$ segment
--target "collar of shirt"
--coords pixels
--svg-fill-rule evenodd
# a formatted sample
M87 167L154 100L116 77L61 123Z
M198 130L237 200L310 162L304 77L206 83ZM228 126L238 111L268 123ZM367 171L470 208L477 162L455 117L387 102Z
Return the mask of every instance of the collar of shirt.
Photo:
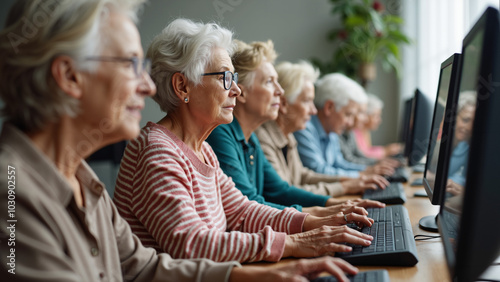
M252 133L250 137L248 143L246 140L241 127L237 119L235 117L232 122L228 126L233 130L235 137L237 141L242 143L244 147L252 147L254 148L258 140L255 134L256 133Z
M317 130L320 140L327 141L329 140L329 136L328 135L325 131L317 115L313 115L315 116L312 116L310 122L314 127Z
M4 124L1 137L3 149L11 151L19 156L18 160L30 165L22 165L30 168L36 167L37 171L32 173L39 176L39 181L47 183L39 187L43 192L67 206L68 206L73 198L73 191L66 179L59 171L53 162L48 159L32 142L25 134L10 124ZM95 207L95 204L104 191L104 187L103 183L99 181L97 177L84 160L78 168L76 175L83 189L92 193L86 194L85 201L91 201L90 207Z
M267 122L262 125L263 128L268 132L269 136L273 141L275 145L282 149L286 147L291 147L296 146L296 142L295 138L290 138L290 136L285 136L276 122L276 121L272 120ZM289 135L293 136L292 134Z

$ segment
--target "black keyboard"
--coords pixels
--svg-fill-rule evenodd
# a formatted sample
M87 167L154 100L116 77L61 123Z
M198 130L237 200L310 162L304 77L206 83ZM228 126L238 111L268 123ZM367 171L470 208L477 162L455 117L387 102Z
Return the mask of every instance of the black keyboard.
M388 204L402 204L406 202L406 195L402 184L397 182L392 182L384 189L379 188L374 190L365 190L363 195L363 199L367 199L376 200Z
M386 179L390 182L408 182L410 176L409 173L405 167L398 167L392 175L386 177Z
M388 282L390 281L389 276L387 270L373 270L371 271L358 272L358 274L354 275L349 275L347 276L350 282ZM331 276L327 276L323 277L319 277L309 281L314 282L336 282L338 281L335 277Z
M391 266L414 266L418 261L416 246L407 209L401 205L394 205L378 209L371 208L367 209L370 217L374 219L375 223L370 227L363 227L360 231L366 234L370 234L374 238L371 245L366 247L355 245L349 245L354 249L350 252L346 252L336 253L337 256L342 258L354 265L368 265Z

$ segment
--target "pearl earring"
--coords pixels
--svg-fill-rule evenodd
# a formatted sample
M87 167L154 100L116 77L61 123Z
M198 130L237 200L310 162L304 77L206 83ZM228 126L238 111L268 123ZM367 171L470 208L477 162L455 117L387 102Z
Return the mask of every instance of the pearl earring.
M189 100L186 96L184 99L185 104L186 103L190 102L189 101Z

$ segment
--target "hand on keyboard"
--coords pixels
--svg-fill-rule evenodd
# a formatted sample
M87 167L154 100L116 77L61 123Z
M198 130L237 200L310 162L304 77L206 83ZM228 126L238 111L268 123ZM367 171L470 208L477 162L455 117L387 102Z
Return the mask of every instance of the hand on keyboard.
M353 206L365 208L384 208L386 205L384 203L377 201L366 199L354 199L352 200L348 200L347 203L351 203ZM352 212L348 210L347 210L347 212ZM344 213L346 212L345 210Z
M394 167L385 163L380 163L375 165L367 167L364 172L366 173L382 175L392 175L394 172Z
M324 225L329 226L341 226L351 222L353 222L360 226L370 226L373 224L373 220L366 215L355 213L350 213L344 214L343 211L335 214L327 216L319 217L312 215L307 216L304 222L303 227L303 231L307 231L315 229L324 226Z
M359 194L363 193L366 189L375 189L378 187L385 187L390 184L385 178L379 175L371 174L362 174L359 178L347 180L342 181L341 184L345 194Z
M314 257L326 255L332 255L337 252L349 252L353 249L343 243L364 246L369 246L374 238L370 235L362 233L344 225L345 226L325 226L309 231L291 235L287 235L285 242L285 249L282 257Z
M296 260L275 266L262 266L246 265L243 267L238 269L238 271L252 273L252 281L267 282L272 282L279 281L283 282L300 281L306 281L309 279L315 279L322 273L326 272L337 279L336 281L348 282L349 280L346 275L352 276L358 273L358 269L342 259L324 256L320 258ZM234 281L242 281L238 277L231 275Z

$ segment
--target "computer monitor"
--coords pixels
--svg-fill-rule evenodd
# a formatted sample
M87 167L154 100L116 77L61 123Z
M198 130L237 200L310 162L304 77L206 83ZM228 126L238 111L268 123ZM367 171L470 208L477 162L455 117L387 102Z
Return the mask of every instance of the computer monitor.
M427 156L423 180L424 187L430 200L433 205L440 205L448 177L448 162L451 151L453 130L456 107L457 90L460 78L460 54L453 54L441 64L440 72L432 122L431 130L429 138ZM423 217L419 222L419 225L422 229L433 232L438 232L437 219L437 215Z
M403 123L401 124L400 139L401 143L405 144L407 139L408 139L410 118L411 118L411 113L413 101L413 98L411 98L406 100L404 104L403 115Z
M450 274L453 281L472 281L478 278L498 256L500 249L500 221L498 205L500 201L500 132L499 128L500 114L500 22L498 9L488 8L476 23L463 40L461 78L458 100L460 105L462 97L476 96L476 107L469 106L463 114L458 108L455 124L454 143L463 144L461 154L466 153L466 158L462 159L458 156L451 156L449 162L450 170L452 165L461 167L457 173L464 175L462 191L458 185L448 186L438 217L438 225ZM473 123L468 135L467 123Z
M412 105L409 124L409 131L405 145L405 151L404 155L408 161L408 166L413 166L419 164L422 159L427 153L428 141L430 133L431 121L433 113L433 106L429 98L418 89L416 89L412 101Z

